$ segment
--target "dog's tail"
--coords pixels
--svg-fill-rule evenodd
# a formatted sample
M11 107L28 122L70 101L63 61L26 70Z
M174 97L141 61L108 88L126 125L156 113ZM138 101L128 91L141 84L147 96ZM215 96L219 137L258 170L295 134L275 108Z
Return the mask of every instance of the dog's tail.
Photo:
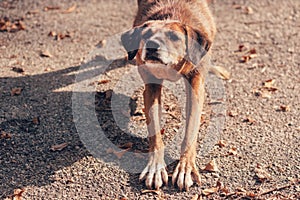
M218 77L224 80L229 80L231 76L230 72L226 69L224 67L218 66L210 66L209 71L209 72L214 74Z

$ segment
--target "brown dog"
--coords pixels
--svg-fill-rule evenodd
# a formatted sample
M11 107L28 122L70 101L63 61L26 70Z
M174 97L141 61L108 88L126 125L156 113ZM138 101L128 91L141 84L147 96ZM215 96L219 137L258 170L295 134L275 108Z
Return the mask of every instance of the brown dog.
M187 127L186 125L185 136L181 148L181 155L180 160L172 176L172 184L176 182L181 191L184 187L187 191L194 181L200 184L200 177L195 163L196 155L197 136L200 124L200 120L204 99L204 84L206 72L209 67L210 55L210 50L216 31L214 21L208 7L206 0L138 0L138 13L135 19L133 29L127 32L122 35L122 43L128 53L128 59L132 59L136 58L139 72L145 84L144 98L145 110L148 128L150 148L150 156L148 164L140 176L140 180L146 178L146 184L150 189L153 185L157 189L161 187L163 183L167 184L168 180L168 175L165 168L166 166L164 159L164 145L161 136L160 128L161 108L161 92L163 80L177 81L179 78L184 77L186 84L186 90L187 96L186 105Z

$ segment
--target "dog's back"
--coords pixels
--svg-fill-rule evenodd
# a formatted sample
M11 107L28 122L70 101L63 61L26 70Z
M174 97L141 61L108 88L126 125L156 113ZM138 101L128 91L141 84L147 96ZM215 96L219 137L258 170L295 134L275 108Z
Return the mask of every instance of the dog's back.
M183 24L188 25L197 29L198 29L210 39L210 41L213 41L215 36L216 30L214 21L211 13L209 9L207 4L207 0L138 0L138 12L134 22L134 27L142 24L147 21L152 20L178 20Z

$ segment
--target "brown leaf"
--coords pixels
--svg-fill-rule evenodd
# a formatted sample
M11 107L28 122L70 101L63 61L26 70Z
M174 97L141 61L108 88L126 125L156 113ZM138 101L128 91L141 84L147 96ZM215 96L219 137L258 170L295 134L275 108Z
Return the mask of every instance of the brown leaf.
M242 121L250 124L254 124L256 121L256 120L250 117L247 117Z
M13 88L11 91L11 96L15 96L20 95L23 89L21 88Z
M97 83L98 85L110 83L112 81L110 80L101 80L97 81Z
M290 105L281 105L279 110L278 108L278 111L287 112L291 111L291 109Z
M247 5L244 9L246 14L253 14L254 12L252 8L248 6Z
M216 187L218 187L220 189L224 187L224 184L222 182L218 181L217 182Z
M249 50L246 54L247 55L245 55L240 58L240 62L242 63L246 63L252 59L257 57L258 56L257 53L256 49L252 48L254 49Z
M15 189L14 191L13 198L11 199L16 200L21 200L22 198L22 194L26 191L23 189Z
M243 63L247 63L250 59L249 55L245 55L247 56L243 56L240 58L240 62Z
M276 81L277 80L271 79L264 81L263 84L264 88L273 88L273 86Z
M57 36L57 33L54 31L50 31L48 35L48 36L53 37Z
M39 125L40 121L38 117L34 117L32 120L33 124L38 125Z
M214 159L212 160L208 163L204 169L204 171L213 172L218 172L219 170L217 165Z
M238 112L236 111L232 111L234 110L228 112L228 116L233 117L234 117L238 116Z
M202 192L202 194L206 196L208 196L217 192L218 192L218 188L216 187L212 187L214 188L204 189Z
M248 47L242 44L240 46L239 44L238 50L239 52L243 52L247 50L248 48Z
M230 72L223 67L219 66L212 66L210 69L210 71L218 77L224 80L229 80L231 75Z
M164 135L165 133L165 129L161 129L160 133L161 131L161 135Z
M235 9L242 9L243 7L243 6L236 4L234 4L233 7Z
M110 154L114 152L114 149L112 148L108 148L106 151L107 154Z
M262 96L260 97L268 99L272 98L272 94L268 91L259 91L255 94L257 94L257 96Z
M17 67L13 67L12 70L17 73L23 73L24 71L24 69L22 68Z
M62 13L67 14L72 12L76 10L77 6L75 3L74 5L63 11Z
M45 50L41 52L40 55L42 57L52 57L52 54L47 50Z
M57 10L61 9L60 8L59 6L46 6L45 8L44 6L44 11Z
M220 189L221 193L225 194L226 196L232 193L230 191L228 188L224 187Z
M225 140L221 140L218 142L218 146L221 147L221 148L226 146L227 144Z
M119 148L123 148L121 149L125 148L127 149L130 148L130 150L133 146L133 143L131 142L126 143L124 144L119 146Z
M245 189L241 187L237 187L236 190L238 192L243 193L247 193L247 189L246 191Z
M96 47L101 48L106 47L104 46L108 43L107 42L106 40L102 40L100 41L99 41L97 45L96 46Z
M0 137L2 139L10 139L12 137L10 133L5 133L7 132L2 131Z
M115 154L117 158L120 159L124 156L124 154L130 150L130 148L127 149L119 151L114 151L113 154L114 152L114 156Z
M231 147L229 151L229 155L237 155L238 154L237 149L236 147Z
M263 182L271 178L271 175L264 170L261 166L257 166L254 171L255 172L257 177L258 177L261 182Z
M50 150L55 151L61 151L67 147L68 145L68 143L63 143L61 144L55 145L50 148Z
M17 24L16 24L19 30L25 30L26 28L25 24L23 23L25 22L19 21L18 20Z

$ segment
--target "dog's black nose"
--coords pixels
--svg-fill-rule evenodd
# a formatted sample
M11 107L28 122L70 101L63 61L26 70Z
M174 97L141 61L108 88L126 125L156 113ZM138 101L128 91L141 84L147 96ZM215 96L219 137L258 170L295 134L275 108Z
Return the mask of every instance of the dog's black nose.
M149 40L151 41L148 41L146 44L146 48L147 52L149 52L153 53L157 51L160 47L160 46L157 42L153 41Z

